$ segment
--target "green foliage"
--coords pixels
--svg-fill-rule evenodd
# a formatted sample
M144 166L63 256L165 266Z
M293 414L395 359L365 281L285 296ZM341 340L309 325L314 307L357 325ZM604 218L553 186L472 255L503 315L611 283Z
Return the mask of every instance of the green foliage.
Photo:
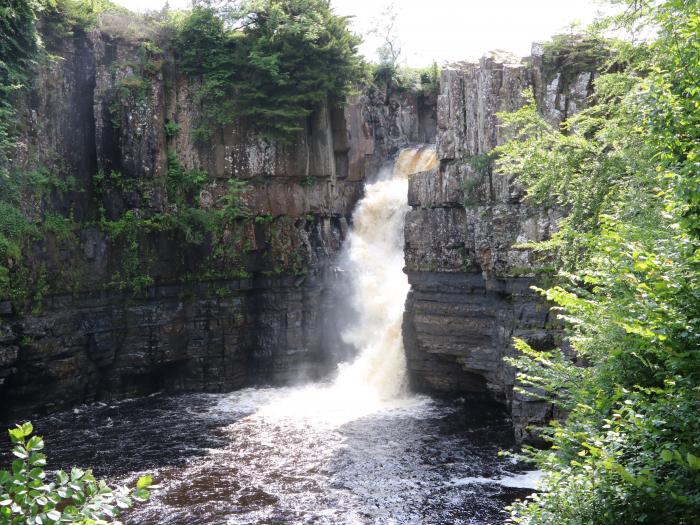
M256 224L268 224L273 222L274 218L272 215L257 215L259 216L255 216L254 220Z
M314 223L315 219L314 215L308 215L298 219L287 216L280 216L273 218L267 216L262 220L256 222L262 225L260 232L269 248L264 254L263 259L264 270L262 271L263 275L274 277L290 273L298 276L305 275L308 271L308 253L303 243L295 242L295 237L292 232L299 227L303 227L308 222Z
M440 69L436 61L433 61L430 67L422 69L420 72L420 77L421 91L424 93L438 94L440 83Z
M152 84L152 79L162 68L165 60L163 50L150 40L145 40L140 42L134 51L134 57L114 63L111 67L111 71L116 81L116 88L109 106L113 127L118 129L121 125L122 115L124 107L144 106ZM179 128L174 123L167 121L165 125L166 136L170 138L175 136Z
M247 182L237 179L228 179L227 184L227 191L219 198L215 208L211 209L202 209L198 200L199 195L208 179L208 173L197 170L184 170L173 152L168 155L167 189L168 199L171 206L167 215L169 219L169 227L174 230L183 233L188 243L201 244L205 237L214 235L214 242L220 239L226 229L232 224L249 216L248 212L242 198L247 190Z
M85 29L94 23L98 14L108 9L113 9L117 7L107 0L5 0L0 8L0 175L5 177L9 162L8 156L13 148L16 122L13 102L19 92L26 87L31 78L34 64L42 57L43 46L36 27L41 23L49 45L71 36L76 28Z
M127 290L137 294L154 283L153 278L144 271L140 247L140 238L143 233L157 229L160 225L151 219L143 219L133 210L129 210L117 220L107 220L103 218L100 223L101 229L107 233L111 239L120 244L120 270L114 275L110 284L120 290Z
M10 259L20 259L22 251L22 244L24 240L37 231L35 225L28 221L27 219L18 208L6 202L0 202L0 257L6 261Z
M15 111L12 104L13 99L18 91L24 87L29 79L30 69L39 51L39 42L36 26L37 17L44 5L42 1L20 0L7 0L0 9L0 68L0 177L5 176L8 162L7 156L14 144L12 139Z
M214 211L214 220L212 233L214 244L213 252L209 262L209 271L211 275L222 276L248 276L245 271L242 257L243 253L242 238L244 222L250 215L244 203L243 198L247 189L247 182L236 179L230 179L227 184L227 190L220 200L218 209Z
M45 7L41 14L39 22L41 29L44 47L50 52L54 49L59 49L64 40L72 38L75 34L87 31L96 25L101 14L107 11L120 12L125 12L125 9L107 0L42 0Z
M491 174L495 155L493 152L488 152L490 153L471 155L467 160L467 162L472 169L477 173L484 176L488 176Z
M175 138L179 134L180 126L175 122L167 120L164 127L166 136L169 139Z
M247 182L237 179L229 179L227 191L221 200L221 206L219 212L219 217L224 224L232 222L250 216L243 202L243 196L247 188Z
M559 249L558 256L564 269L577 268L581 258L590 253L587 244L592 237L587 233L597 231L602 215L609 212L620 221L647 219L655 223L655 218L638 212L659 206L650 188L656 175L650 160L653 154L638 124L640 117L638 105L642 81L630 73L611 73L599 77L595 84L597 104L572 116L557 129L548 124L538 112L534 101L515 113L499 115L503 124L511 132L513 140L495 152L504 154L498 163L502 171L518 174L521 182L526 186L529 200L534 203L560 206L569 213L555 239ZM634 199L628 206L622 204L625 199Z
M44 293L65 291L81 278L79 266L57 270L48 262L50 277L31 246L38 238L46 241L53 252L73 253L77 245L79 228L70 210L54 209L55 202L66 202L65 193L73 190L74 180L42 169L14 169L11 174L4 156L14 145L11 131L16 119L11 105L16 92L30 81L32 66L38 59L50 58L45 51L61 48L62 40L89 29L105 11L121 10L105 0L50 0L12 4L0 8L2 61L0 65L0 80L9 85L0 94L0 134L4 139L0 161L0 300L11 300L18 308L40 303ZM146 249L155 235L165 235L212 254L197 274L201 276L243 276L244 224L249 218L244 202L245 182L231 180L223 191L219 184L210 184L207 202L200 202L200 194L209 180L205 172L183 169L175 154L168 154L165 187L167 199L159 212L148 206L159 181L146 181L127 177L116 171L95 174L93 191L100 211L98 225L110 238L118 263L110 286L137 292L154 283L151 269L154 256ZM222 100L247 91L240 83L253 78L247 73L261 65L254 55L267 50L280 60L278 86L290 96L283 103L303 109L304 116L309 115L313 97L344 97L351 82L346 76L360 67L353 50L357 40L348 33L345 20L334 16L327 8L314 11L319 2L251 2L226 19L226 30L219 15L222 47L196 56L196 74L210 81L218 72L229 75L228 58L251 62L234 77L228 78L220 94ZM162 69L166 55L156 43L164 44L155 32L145 33L135 46L135 58L116 62L111 69L117 87L110 108L115 126L121 125L124 105L144 104L150 88L150 79ZM166 120L164 133L171 140L180 132L178 124ZM312 68L321 61L334 72L332 76L327 70L314 81ZM246 31L234 30L230 24L245 19ZM196 19L196 12L182 18L183 27ZM283 126L285 121L272 111L268 118ZM208 64L206 58L225 58L227 52L231 55L222 62ZM202 91L204 105L218 101ZM253 120L264 129L266 119L257 114ZM111 14L105 20L133 22ZM220 123L243 113L237 108ZM276 87L265 85L270 100ZM35 26L41 26L44 50ZM277 42L277 35L284 35L285 42ZM306 53L310 64L301 64Z
M521 355L511 361L519 370L519 379L526 394L542 395L563 407L569 417L543 431L552 444L551 450L533 452L533 456L546 473L542 492L513 507L511 522L544 525L646 523L677 525L695 524L700 513L700 332L700 215L698 206L700 129L700 90L697 86L700 63L700 4L695 0L669 0L662 2L633 2L622 19L628 26L644 24L658 29L657 39L635 54L623 49L629 59L627 72L610 72L596 80L596 105L569 119L563 133L550 127L538 114L533 104L503 118L514 139L499 149L501 170L519 175L532 202L562 206L569 214L546 247L562 268L557 285L541 292L557 307L579 364L574 363L558 350L542 352L517 341Z
M480 175L474 178L467 178L462 182L461 187L463 194L463 206L466 208L479 204L479 200L477 194L476 194L483 182L483 177Z
M679 203L682 207L680 211L682 225L697 239L700 235L700 171L698 167L700 160L700 87L698 80L700 76L700 3L696 0L668 0L657 11L650 7L652 20L661 27L659 40L652 49L658 59L647 66L654 71L649 87L649 103L644 114L651 126L651 133L656 137L664 179L668 182L672 206Z
M183 72L203 78L196 97L202 105L203 120L195 133L199 139L205 139L219 126L229 124L235 117L243 117L265 137L285 141L303 128L304 119L328 99L342 105L352 85L360 77L361 65L356 50L360 40L348 31L346 18L335 16L325 0L246 0L222 17L212 8L197 6L182 23L177 40L177 48Z
M398 92L412 92L421 95L436 95L439 90L439 85L440 69L435 61L432 66L425 68L416 68L405 66L399 66L388 68L380 64L371 64L368 71L371 81L375 84L385 84L389 90L393 89Z
M138 189L138 180L131 178L125 178L122 173L114 170L112 170L109 174L99 171L93 177L94 189L99 198L103 198L109 193L114 191L123 192L134 191Z
M43 269L27 267L24 255L27 244L41 235L52 235L66 240L72 236L73 229L72 219L55 214L48 204L48 196L57 196L70 190L74 181L43 169L33 169L29 167L10 169L10 159L14 147L17 121L13 105L18 95L30 83L35 63L47 57L43 44L50 48L51 44L71 36L74 30L87 28L99 13L114 6L103 0L9 0L0 7L0 109L0 298L22 303L30 299L39 302L47 287ZM46 38L42 44L37 29L39 23Z
M93 177L96 194L102 210L100 229L107 234L120 251L119 268L114 275L110 286L137 294L143 291L155 282L149 270L150 261L143 247L147 239L154 234L164 234L191 245L200 246L211 245L212 256L199 270L196 275L185 276L185 280L246 276L242 268L240 239L242 230L241 222L250 217L243 200L248 187L245 181L234 179L227 180L226 191L219 195L212 206L203 207L200 201L200 194L209 180L208 174L200 170L188 170L183 167L174 151L168 153L165 185L167 204L162 211L147 214L140 210L130 209L116 217L106 217L104 211L104 201L109 195L142 191L136 180L124 178L121 173L112 171L108 176L100 172Z
M610 41L602 38L593 33L585 35L557 35L544 45L544 58L545 76L560 75L564 83L568 83L574 80L581 71L597 71L609 61L613 54Z
M167 173L166 185L169 203L182 207L191 204L199 194L203 186L208 180L208 173L198 170L185 170L181 165L175 153L169 152L167 159Z
M147 502L152 481L151 476L144 476L139 479L135 488L130 490L125 487L111 488L103 481L96 480L90 471L74 467L69 473L61 470L51 474L44 471L48 460L43 453L44 443L41 437L34 435L32 423L24 423L8 431L13 446L12 453L16 457L9 470L0 471L0 522L9 525L21 525L38 524L49 525L62 523L76 525L109 525L125 509L132 507L135 502Z
M491 153L474 155L466 159L468 164L474 172L474 176L470 177L465 177L462 183L461 187L463 194L463 203L465 207L470 207L480 203L477 192L491 176L495 154Z
M75 180L50 172L45 167L22 171L14 170L5 177L0 177L0 298L22 303L29 299L39 302L46 288L44 278L40 269L32 272L25 259L25 253L30 243L43 236L50 235L59 240L73 239L75 234L75 223L71 218L53 212L49 203L52 198L61 196L74 188Z

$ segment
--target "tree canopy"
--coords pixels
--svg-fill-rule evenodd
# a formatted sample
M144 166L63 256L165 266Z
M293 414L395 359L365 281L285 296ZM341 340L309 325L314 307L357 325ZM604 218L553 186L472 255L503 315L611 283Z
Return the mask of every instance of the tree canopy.
M335 15L326 0L249 0L235 5L227 3L218 9L205 5L196 6L180 27L177 44L182 70L189 74L202 76L202 85L197 95L202 104L204 117L200 133L206 137L212 126L226 124L236 117L244 117L267 137L284 140L303 128L303 120L327 99L341 105L362 72L362 63L356 51L361 39L349 32L347 18Z

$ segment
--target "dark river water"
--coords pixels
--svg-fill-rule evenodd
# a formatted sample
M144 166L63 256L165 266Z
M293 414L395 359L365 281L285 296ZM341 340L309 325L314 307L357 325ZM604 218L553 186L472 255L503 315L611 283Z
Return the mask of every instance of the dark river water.
M512 461L498 457L498 451L512 447L507 419L498 408L462 399L446 401L420 397L369 404L358 398L351 403L338 401L329 387L315 386L302 388L249 389L230 394L159 395L107 405L93 405L34 420L36 431L45 437L50 469L75 465L92 468L97 475L118 482L132 482L141 473L152 473L158 486L149 502L123 516L124 525L267 524L496 524L505 521L504 507L515 498L527 495L534 475L519 473Z

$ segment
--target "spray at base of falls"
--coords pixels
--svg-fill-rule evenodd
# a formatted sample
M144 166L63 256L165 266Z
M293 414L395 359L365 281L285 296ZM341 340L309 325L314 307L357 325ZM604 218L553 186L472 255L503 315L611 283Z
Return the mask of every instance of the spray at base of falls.
M409 290L408 278L404 273L404 221L409 208L407 202L408 176L436 167L437 158L434 146L403 149L393 164L383 169L374 180L366 185L364 198L359 202L353 215L353 227L344 245L341 260L349 273L353 289L351 303L357 316L355 322L342 333L343 340L356 348L357 356L353 362L341 364L337 378L330 387L312 386L295 391L287 397L263 407L259 413L272 418L280 416L319 419L330 424L340 424L374 412L379 409L403 406L418 401L404 398L406 387L406 366L401 329L406 296Z

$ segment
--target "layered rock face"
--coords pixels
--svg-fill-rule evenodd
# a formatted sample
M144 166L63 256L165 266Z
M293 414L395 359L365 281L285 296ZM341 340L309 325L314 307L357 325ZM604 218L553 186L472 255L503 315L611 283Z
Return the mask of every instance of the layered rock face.
M70 243L50 234L28 247L27 259L52 291L31 305L0 300L0 418L62 408L84 402L145 394L160 390L224 391L244 386L316 378L331 367L338 333L333 261L348 230L352 209L361 195L365 177L376 172L389 157L408 144L436 142L440 167L411 177L408 197L411 208L406 220L406 269L411 285L404 318L404 340L412 386L418 390L491 396L509 405L519 440L528 438L526 424L548 418L552 408L514 393L515 375L502 359L513 354L512 337L521 337L537 349L555 345L559 334L548 308L529 288L547 268L517 244L549 238L561 216L560 210L535 208L523 202L523 190L511 177L497 172L488 153L504 140L495 113L517 109L525 102L523 91L532 87L540 111L554 125L585 105L592 88L593 68L561 68L538 49L526 61L496 56L444 69L437 102L408 93L389 94L386 86L375 87L351 99L343 109L322 104L291 143L282 145L260 140L245 121L237 121L204 140L194 140L198 120L197 81L180 75L174 62L158 58L143 62L143 42L155 37L153 28L113 21L112 28L130 28L126 33L112 29L107 26L62 42L53 53L63 57L42 68L30 93L19 104L23 133L14 161L16 169L40 165L75 183L71 189L25 205L28 214L47 206L63 215L69 211L80 226ZM211 265L214 248L207 238L195 243L157 228L128 239L126 243L100 224L129 214L146 220L173 208L167 187L168 169L174 158L184 170L202 170L207 180L197 198L202 211L215 206L233 179L248 182L242 197L248 214L225 237L223 264ZM126 271L149 276L146 285L136 290L122 289Z
M436 107L414 95L388 96L381 88L356 96L342 109L321 105L292 143L282 145L261 141L242 120L216 132L206 141L193 140L199 106L195 99L196 80L184 78L172 63L139 63L143 40L155 29L116 22L113 27L130 27L131 34L103 28L65 40L54 52L62 57L41 69L30 93L19 104L24 133L14 161L16 168L39 164L75 182L75 188L49 199L52 209L71 212L81 225L73 243L62 244L50 235L29 248L28 258L54 290L39 303L22 308L10 301L0 301L0 417L52 410L84 402L172 390L222 391L252 384L277 383L319 376L330 364L322 348L334 346L332 262L347 231L352 209L362 193L364 178L405 144L433 139ZM212 255L212 247L161 231L137 235L126 248L100 226L100 216L116 219L128 211L138 217L153 217L172 206L166 190L168 164L172 154L185 169L203 170L209 179L198 197L202 210L218 199L232 178L248 181L243 197L247 214L224 247L236 256L205 279L200 278ZM136 252L135 269L149 274L148 286L137 291L119 289L113 282ZM118 186L100 187L95 178L108 181L114 172Z
M418 390L486 395L506 403L512 414L518 440L531 438L526 428L530 422L542 422L552 415L550 406L514 393L515 371L504 362L504 357L514 355L512 337L520 337L539 350L554 346L558 337L555 320L544 302L530 288L547 269L543 261L534 260L532 253L518 248L519 243L548 239L562 214L559 210L536 208L523 203L524 192L511 176L497 172L489 153L504 140L496 114L516 110L526 102L524 91L533 90L541 113L555 125L584 104L592 88L593 72L582 70L565 76L555 70L536 46L533 57L523 61L509 57L488 56L477 63L459 63L443 70L438 105L437 149L441 167L410 178L409 203L412 208L406 219L406 269L411 285L404 321L404 340L412 385Z

